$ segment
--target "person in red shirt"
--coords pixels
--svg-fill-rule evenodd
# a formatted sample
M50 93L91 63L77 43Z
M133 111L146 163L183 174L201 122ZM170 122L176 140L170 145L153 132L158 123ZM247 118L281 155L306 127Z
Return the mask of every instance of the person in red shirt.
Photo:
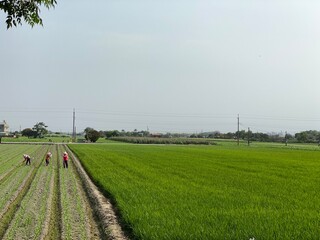
M65 152L63 154L63 166L64 168L68 168L68 154L69 153Z

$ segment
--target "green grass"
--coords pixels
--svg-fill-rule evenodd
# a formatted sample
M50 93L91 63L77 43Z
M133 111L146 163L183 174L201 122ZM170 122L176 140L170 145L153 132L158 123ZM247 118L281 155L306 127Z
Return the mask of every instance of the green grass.
M101 137L95 142L98 143L114 143L116 142L111 140ZM86 139L83 137L77 137L76 142L78 143L82 143L86 142Z
M140 239L248 239L252 237L256 239L317 239L320 235L320 151L315 147L297 145L284 148L283 144L252 144L249 148L243 144L237 148L233 142L226 143L222 142L217 146L168 146L117 144L75 145L70 145L71 149L79 156L84 166L97 184L115 200L124 221L130 228L135 238Z
M116 142L105 138L99 138L97 141L97 143L114 143Z
M192 138L163 138L143 137L111 137L110 140L114 141L130 143L139 144L167 144L196 145L215 145L215 144L212 139L208 139L200 138L196 139Z
M3 137L2 140L3 143L10 142L15 142L19 143L26 142L47 142L45 143L54 142L62 142L67 143L71 142L71 137L56 137L56 136L40 138L32 138L24 137L25 136L16 138L10 137Z

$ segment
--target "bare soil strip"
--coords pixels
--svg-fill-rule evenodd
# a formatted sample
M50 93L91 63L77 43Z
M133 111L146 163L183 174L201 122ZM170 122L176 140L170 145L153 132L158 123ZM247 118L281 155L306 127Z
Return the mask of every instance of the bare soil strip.
M83 168L80 162L69 148L68 151L73 160L73 162L84 186L84 188L90 200L92 206L95 213L98 217L103 227L105 233L108 239L117 240L124 240L129 239L125 235L119 224L118 219L109 200L103 195L91 180Z

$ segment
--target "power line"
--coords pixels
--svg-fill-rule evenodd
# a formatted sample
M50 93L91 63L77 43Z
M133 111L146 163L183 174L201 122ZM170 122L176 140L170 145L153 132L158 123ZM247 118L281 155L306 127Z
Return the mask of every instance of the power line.
M212 115L206 114L188 114L166 113L148 113L111 111L89 110L80 109L77 113L77 121L81 123L89 122L90 124L94 124L100 122L106 123L106 125L111 123L137 125L151 126L154 130L154 126L166 126L164 127L172 126L176 128L181 125L193 128L198 125L200 130L204 127L208 129L214 129L218 130L222 125L228 128L234 126L234 115L226 114L216 114ZM320 118L305 118L277 116L261 116L257 115L241 114L241 121L238 113L237 125L238 133L242 128L246 128L249 126L262 132L267 132L274 131L274 129L284 129L290 132L296 132L308 128L308 124L305 122L320 122ZM15 110L1 109L0 113L9 113L4 115L10 115L13 119L13 114L15 119L20 118L25 120L38 118L39 114L42 120L49 121L61 119L70 119L70 110L68 110L63 109L31 109L23 110L19 109ZM21 123L15 123L17 130ZM272 121L282 121L274 124ZM73 127L72 133L74 131L75 125Z
M189 118L204 118L229 119L233 119L234 115L229 114L213 115L198 114L194 113L193 114L159 113L150 113L128 112L109 112L97 110L92 110L86 111L82 110L78 110L77 113L80 114L94 114L101 115L122 116L126 116L149 117L156 117ZM265 116L242 114L242 119L253 120L270 120L293 121L320 121L320 118L297 118L297 117ZM47 110L0 110L0 113L69 113L69 110L51 110L45 109Z

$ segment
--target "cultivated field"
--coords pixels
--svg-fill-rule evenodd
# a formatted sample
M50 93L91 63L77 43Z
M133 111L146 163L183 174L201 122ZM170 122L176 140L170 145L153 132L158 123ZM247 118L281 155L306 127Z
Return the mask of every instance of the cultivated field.
M3 143L9 143L13 142L16 143L34 142L53 143L51 142L58 143L68 143L72 141L71 137L67 136L63 137L58 136L50 137L49 136L42 138L30 138L23 136L21 136L17 138L11 137L3 137L2 140Z
M164 138L144 137L111 137L110 140L114 141L130 143L139 144L167 144L186 145L215 145L213 139L208 139L180 138Z
M320 233L320 151L316 147L292 146L286 148L282 145L272 144L265 144L238 147L233 144L214 146L188 146L142 145L116 144L76 145L69 146L78 156L88 172L103 191L112 198L129 233L137 239L299 239L319 239Z
M96 219L84 188L74 164L74 159L69 159L69 169L62 168L62 153L67 149L62 145L16 145L0 144L0 239L106 239L107 232L102 227L99 221ZM32 158L30 166L26 166L22 161L22 154L28 153ZM54 153L49 166L45 166L44 158L47 151Z
M291 145L287 147L277 144L254 144L249 147L244 145L238 147L232 142L219 142L216 146L140 145L110 142L106 144L73 144L69 146L78 156L91 177L103 192L113 202L120 217L123 227L131 239L316 239L320 237L320 152L318 147L307 145ZM109 202L99 193L70 151L69 169L62 168L62 152L67 149L64 145L0 144L0 239L127 239L123 236ZM24 166L22 153L27 153L32 157L31 166ZM47 151L52 151L53 157L49 166L45 167L44 158Z

